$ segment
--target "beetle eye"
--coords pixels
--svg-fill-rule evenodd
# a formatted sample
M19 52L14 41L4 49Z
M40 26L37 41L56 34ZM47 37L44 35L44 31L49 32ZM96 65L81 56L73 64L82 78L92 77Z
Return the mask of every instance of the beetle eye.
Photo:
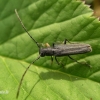
M45 55L44 51L42 49L40 50L39 51L40 56L41 54L41 57L44 57Z
M45 55L42 51L41 56L42 57L46 56Z

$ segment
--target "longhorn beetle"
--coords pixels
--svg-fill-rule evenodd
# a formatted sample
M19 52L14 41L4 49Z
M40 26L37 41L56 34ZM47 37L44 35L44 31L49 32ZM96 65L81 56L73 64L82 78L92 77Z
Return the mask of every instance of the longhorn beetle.
M54 56L56 61L58 65L60 64L57 59L57 57L66 56L67 56L71 59L78 63L83 64L81 63L71 57L70 55L81 54L87 53L91 51L92 51L92 49L90 45L89 44L75 43L70 43L66 38L63 44L62 43L58 44L54 44L54 42L51 48L48 43L47 45L46 43L47 47L44 48L40 46L36 40L32 37L25 27L20 18L16 9L15 10L16 16L17 16L23 28L33 41L35 42L39 49L39 56L32 62L31 63L26 69L22 76L21 80L20 81L17 93L16 98L18 98L20 90L21 85L24 77L26 73L32 64L36 61L41 57L47 56L51 56L51 59L53 62L53 57L52 56ZM90 65L86 63L83 63L85 64L90 67Z

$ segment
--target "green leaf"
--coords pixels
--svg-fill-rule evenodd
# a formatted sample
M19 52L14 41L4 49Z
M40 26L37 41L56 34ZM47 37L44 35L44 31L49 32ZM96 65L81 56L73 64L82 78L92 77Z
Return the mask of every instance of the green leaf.
M55 42L60 41L64 42L64 39L68 39L71 42L87 43L91 45L92 49L92 52L85 54L71 56L80 62L86 62L90 64L92 68L87 67L86 65L82 65L72 61L72 60L67 57L62 57L57 59L64 65L58 66L55 60L51 65L51 57L42 57L37 61L31 65L31 68L27 72L24 78L22 83L18 100L99 100L100 86L100 60L99 62L100 56L99 57L100 47L100 23L97 19L92 16L93 12L88 6L83 3L79 1L73 0L26 0L22 1L18 0L14 1L15 0L0 0L0 5L1 3L0 10L0 70L1 68L0 77L0 100L16 100L16 96L19 83L22 75L31 62L37 58L39 54L38 53L39 51L36 45L23 29L15 14L14 10L17 9L21 19L25 26L28 31L37 42L42 43L49 43L51 46Z

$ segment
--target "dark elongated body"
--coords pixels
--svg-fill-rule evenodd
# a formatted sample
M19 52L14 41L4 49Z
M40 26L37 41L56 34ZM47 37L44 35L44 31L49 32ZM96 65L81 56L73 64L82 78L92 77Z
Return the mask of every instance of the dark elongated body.
M87 53L91 51L92 51L91 46L88 44L74 43L70 43L72 44L61 44L57 45L59 44L52 46L54 47L42 48L40 50L40 52L39 52L42 57L47 56L64 56L71 55L82 54Z
M59 43L61 44L53 44L52 48L51 46L50 48L49 44L45 47L47 48L44 48L40 47L38 43L28 32L21 20L18 14L16 9L15 8L15 12L23 28L34 42L35 42L39 49L39 56L28 66L23 74L21 79L19 85L17 93L16 98L18 98L20 90L21 85L24 77L26 73L32 64L36 61L41 57L47 56L51 56L51 60L53 61L52 55L53 56L54 56L56 61L59 66L60 64L57 59L56 57L64 56L68 56L68 57L76 62L81 64L81 63L71 57L70 56L70 55L81 54L82 54L92 51L91 46L88 44L75 43L71 43L66 39L65 40L63 44ZM84 63L88 66L91 66L89 65L86 63ZM69 42L70 43L67 43L65 42Z

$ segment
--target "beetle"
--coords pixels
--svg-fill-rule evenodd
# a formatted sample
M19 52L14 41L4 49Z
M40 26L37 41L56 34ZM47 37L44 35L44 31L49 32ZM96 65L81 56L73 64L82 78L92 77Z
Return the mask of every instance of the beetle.
M59 60L58 62L57 57L66 56L67 56L71 59L78 63L83 64L79 62L71 57L70 55L82 54L87 53L91 51L92 51L92 49L90 45L89 44L77 43L72 43L66 39L65 38L64 43L60 43L56 44L54 42L52 46L51 46L47 43L46 42L45 47L41 47L37 41L32 37L25 27L20 18L16 9L15 10L16 16L17 16L23 28L33 41L35 42L39 49L39 56L32 62L31 63L26 69L22 76L21 80L20 81L17 93L16 98L18 98L21 85L24 77L26 73L32 64L36 61L41 57L47 56L51 56L51 59L53 62L53 58L52 56L54 56L56 61L58 65L60 65ZM90 65L86 63L85 64L90 67Z

